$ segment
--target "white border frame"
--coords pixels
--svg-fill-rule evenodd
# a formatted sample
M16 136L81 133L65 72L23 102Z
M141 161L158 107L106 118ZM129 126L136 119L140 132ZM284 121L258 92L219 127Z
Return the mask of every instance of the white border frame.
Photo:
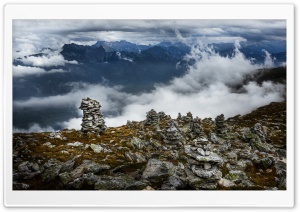
M4 119L6 123L4 127L4 203L5 207L200 207L293 207L294 203L294 108L294 6L290 4L245 4L241 5L235 4L123 4L6 4L4 10L4 112ZM287 32L287 127L287 190L283 191L12 191L12 184L12 70L12 19L282 19L286 20Z

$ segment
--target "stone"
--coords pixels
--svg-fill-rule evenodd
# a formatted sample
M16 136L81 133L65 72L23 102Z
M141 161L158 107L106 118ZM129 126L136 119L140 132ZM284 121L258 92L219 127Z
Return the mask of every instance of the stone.
M103 147L100 145L95 144L91 144L90 147L95 153L101 153L99 152L103 151Z
M94 189L99 190L124 190L135 182L135 181L132 177L125 175L113 176L109 176L103 175L105 176L101 176L99 180L95 184Z
M266 169L272 166L274 159L270 157L265 157L267 158L263 158L260 162L261 166L265 169Z
M201 156L205 156L205 153L203 149L202 148L198 148L197 151Z
M204 163L204 169L207 170L212 168L210 167L212 167L210 163Z
M78 147L82 147L83 145L83 143L77 141L73 143L67 143L68 146Z
M224 178L221 178L218 182L219 185L223 187L228 188L234 187L237 185L231 181Z
M172 163L168 162L166 162L151 158L148 162L144 171L142 175L142 179L149 180L147 181L154 182L161 182L168 177L172 168L174 167Z
M210 141L211 139L212 143L217 144L221 143L220 138L218 138L218 137L215 133L211 133L210 137Z
M62 166L62 162L58 161L54 159L50 159L49 161L44 164L44 169L45 169L43 173L42 174L42 180L45 182L50 182L54 180L59 174Z
M45 142L43 145L48 147L51 148L55 147L57 145L53 145L49 142Z
M243 181L244 180L248 179L247 175L245 174L246 173L240 170L231 170L225 177L225 179L229 180L235 183L239 183Z
M99 134L103 133L106 129L105 120L104 122L103 116L100 110L101 106L100 103L95 100L91 99L88 96L86 99L82 99L81 105L79 109L83 110L83 115L82 122L81 127L82 125L81 131L84 133L94 133Z

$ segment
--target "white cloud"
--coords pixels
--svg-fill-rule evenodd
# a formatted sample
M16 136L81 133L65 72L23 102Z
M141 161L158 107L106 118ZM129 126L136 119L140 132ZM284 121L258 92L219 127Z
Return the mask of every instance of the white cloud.
M42 68L26 66L16 65L18 66L13 65L13 76L16 77L21 77L29 75L39 75L44 74L59 73L66 72L62 69L53 69L49 71L47 71Z
M13 69L13 76L16 77L20 77L28 75L37 75L44 74L46 71L44 69L35 67L23 66L19 65L15 66L14 64Z
M41 67L62 66L63 66L67 63L74 64L78 64L78 62L76 61L66 61L62 55L60 54L47 54L49 55L44 55L39 57L31 56L21 58L21 61L26 65Z

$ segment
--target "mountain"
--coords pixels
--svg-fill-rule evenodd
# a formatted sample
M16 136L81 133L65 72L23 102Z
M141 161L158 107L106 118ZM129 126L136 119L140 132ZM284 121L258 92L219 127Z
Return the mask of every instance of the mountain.
M118 52L124 51L129 52L133 52L138 53L146 49L152 47L148 45L140 45L136 44L123 40L120 41L109 42L107 41L98 41L92 46L94 47L98 47L102 46L106 51L107 52L120 51Z

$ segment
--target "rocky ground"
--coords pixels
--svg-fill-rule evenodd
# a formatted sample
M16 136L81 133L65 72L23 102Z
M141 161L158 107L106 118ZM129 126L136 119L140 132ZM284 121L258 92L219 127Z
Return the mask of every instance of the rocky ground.
M67 129L55 132L33 133L13 133L13 190L144 190L286 190L286 102L278 102L259 108L244 116L237 116L226 119L222 116L202 120L190 113L186 115L178 115L178 119L172 119L163 112L149 111L144 122L129 122L124 126L108 128L100 135Z

